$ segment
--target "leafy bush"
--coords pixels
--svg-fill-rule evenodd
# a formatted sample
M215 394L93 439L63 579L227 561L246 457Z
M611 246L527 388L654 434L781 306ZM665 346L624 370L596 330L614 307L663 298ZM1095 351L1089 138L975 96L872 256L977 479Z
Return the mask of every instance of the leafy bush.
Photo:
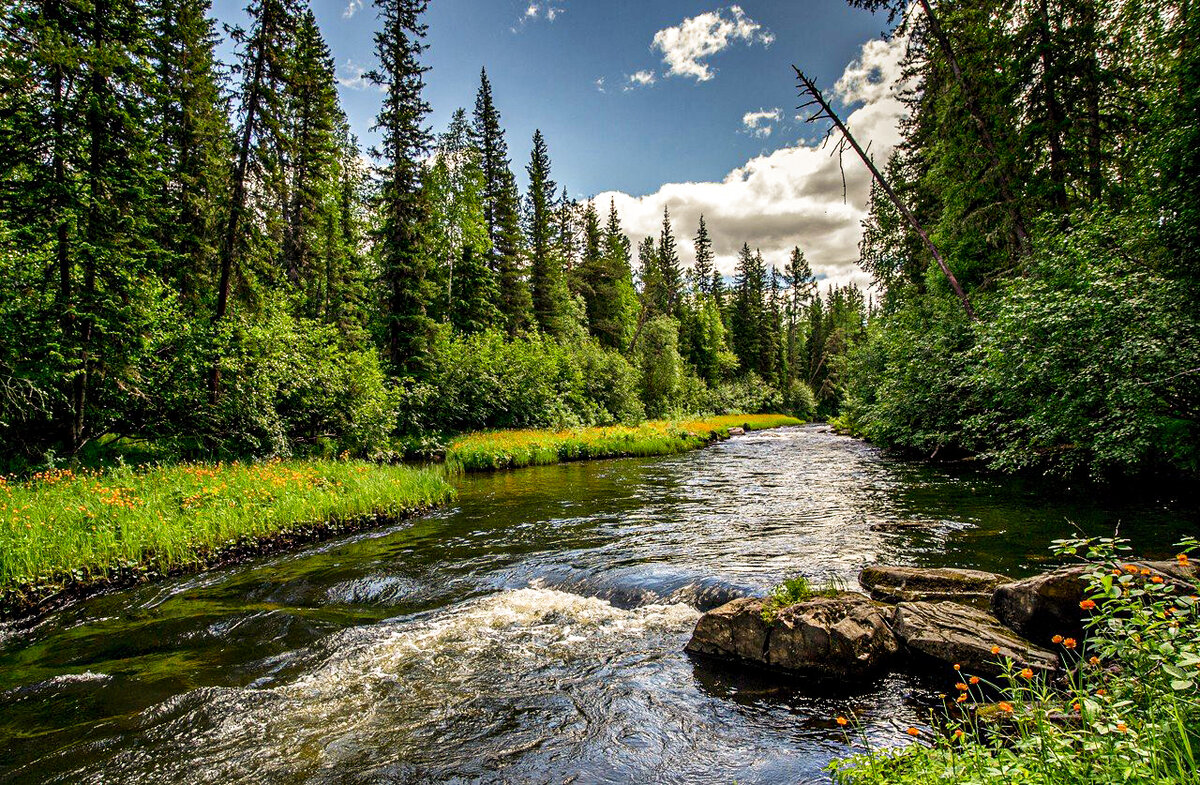
M846 590L844 583L837 577L829 578L822 587L815 587L804 575L785 580L771 589L763 602L762 618L768 623L772 623L780 610L815 597L832 597Z
M1195 783L1200 769L1200 699L1197 694L1200 663L1200 600L1194 592L1181 592L1169 581L1145 568L1127 563L1127 545L1116 539L1062 540L1057 545L1060 555L1082 554L1091 566L1087 594L1080 607L1090 613L1085 641L1054 637L1068 669L1068 682L1060 687L1004 661L1005 675L996 685L960 672L959 695L932 729L911 728L908 733L925 741L899 750L871 750L831 765L837 782L861 784L912 784L942 781L961 783L1104 784L1116 782ZM1180 565L1186 565L1199 542L1192 538L1181 543ZM985 690L1001 692L1001 701L992 704Z

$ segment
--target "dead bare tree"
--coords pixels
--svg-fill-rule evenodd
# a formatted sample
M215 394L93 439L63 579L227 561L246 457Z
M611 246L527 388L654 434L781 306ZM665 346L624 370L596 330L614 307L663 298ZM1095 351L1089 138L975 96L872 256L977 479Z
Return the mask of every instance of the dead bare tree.
M841 135L834 152L840 156L848 146L852 148L867 167L875 180L896 208L922 240L929 250L960 301L969 319L973 321L977 318L967 295L939 251L915 216L898 196L867 154L826 100L814 82L796 67L792 66L800 83L801 97L808 96L810 100L800 106L800 110L816 105L819 109L805 121L812 123L826 118L833 124L826 133L826 138L836 129Z

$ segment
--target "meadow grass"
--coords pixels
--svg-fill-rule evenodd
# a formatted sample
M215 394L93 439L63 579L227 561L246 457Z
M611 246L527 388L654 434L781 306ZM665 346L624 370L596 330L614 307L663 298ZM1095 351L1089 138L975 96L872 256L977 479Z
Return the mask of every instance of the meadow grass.
M196 562L232 546L283 534L300 526L369 518L394 518L442 502L455 493L443 471L354 461L274 461L259 463L180 464L137 470L126 468L103 472L56 469L39 473L21 483L0 479L0 590L9 605L19 605L20 595L32 589L101 581L122 570L151 568L162 571Z
M471 433L454 439L446 449L446 462L453 469L464 471L485 471L597 458L671 455L699 448L718 438L728 438L730 427L742 427L753 430L803 424L800 420L785 415L769 414L750 415L738 414L695 419L650 421L638 426L609 426L557 431L543 430L513 430Z

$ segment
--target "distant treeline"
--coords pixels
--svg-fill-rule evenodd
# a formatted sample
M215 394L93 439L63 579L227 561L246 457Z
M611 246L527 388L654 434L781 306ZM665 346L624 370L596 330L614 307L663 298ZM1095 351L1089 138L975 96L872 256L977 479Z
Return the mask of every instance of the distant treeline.
M977 319L969 317L919 235L877 186L862 248L862 264L887 292L865 342L844 367L844 421L877 442L944 456L976 454L996 468L1103 477L1165 469L1195 475L1200 469L1200 132L1200 8L1184 0L1040 0L1028 2L853 0L853 4L902 18L898 33L908 36L909 113L902 143L887 162L886 176L965 287Z
M483 72L473 112L460 111L436 139L424 125L429 109L422 97L423 0L378 0L377 68L366 76L384 96L376 124L381 138L366 162L339 104L333 59L311 10L300 0L252 0L246 26L227 29L236 58L225 66L213 54L220 39L208 3L183 0L28 0L4 3L0 42L0 449L10 468L68 455L146 445L167 456L389 450L397 438L488 427L589 425L690 413L774 409L806 416L837 410L845 349L863 337L868 307L854 287L817 296L814 276L798 248L785 270L767 269L761 255L743 246L732 286L715 270L712 242L702 218L695 230L697 263L681 267L669 214L658 239L648 238L634 252L613 206L575 202L553 182L546 140L535 133L526 194L519 194L491 84Z

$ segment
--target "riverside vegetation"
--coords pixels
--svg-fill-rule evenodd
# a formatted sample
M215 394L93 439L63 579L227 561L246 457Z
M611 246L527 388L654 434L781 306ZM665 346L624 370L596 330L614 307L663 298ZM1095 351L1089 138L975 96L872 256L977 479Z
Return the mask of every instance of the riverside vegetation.
M831 765L835 780L846 785L899 785L943 781L961 783L1028 783L1063 785L1123 782L1194 783L1200 780L1200 611L1200 585L1191 593L1182 593L1149 570L1127 563L1128 546L1113 538L1062 541L1057 549L1060 556L1083 556L1090 565L1087 593L1079 608L1087 614L1087 635L1082 641L1056 634L1053 639L1067 663L1065 682L1055 683L1004 661L1002 678L993 681L962 671L956 672L957 692L943 715L933 717L929 728L909 728L917 743L901 749L877 750L865 738L856 740L869 750ZM1178 560L1185 565L1198 548L1196 539L1182 541ZM836 722L852 731L853 719L842 716Z

